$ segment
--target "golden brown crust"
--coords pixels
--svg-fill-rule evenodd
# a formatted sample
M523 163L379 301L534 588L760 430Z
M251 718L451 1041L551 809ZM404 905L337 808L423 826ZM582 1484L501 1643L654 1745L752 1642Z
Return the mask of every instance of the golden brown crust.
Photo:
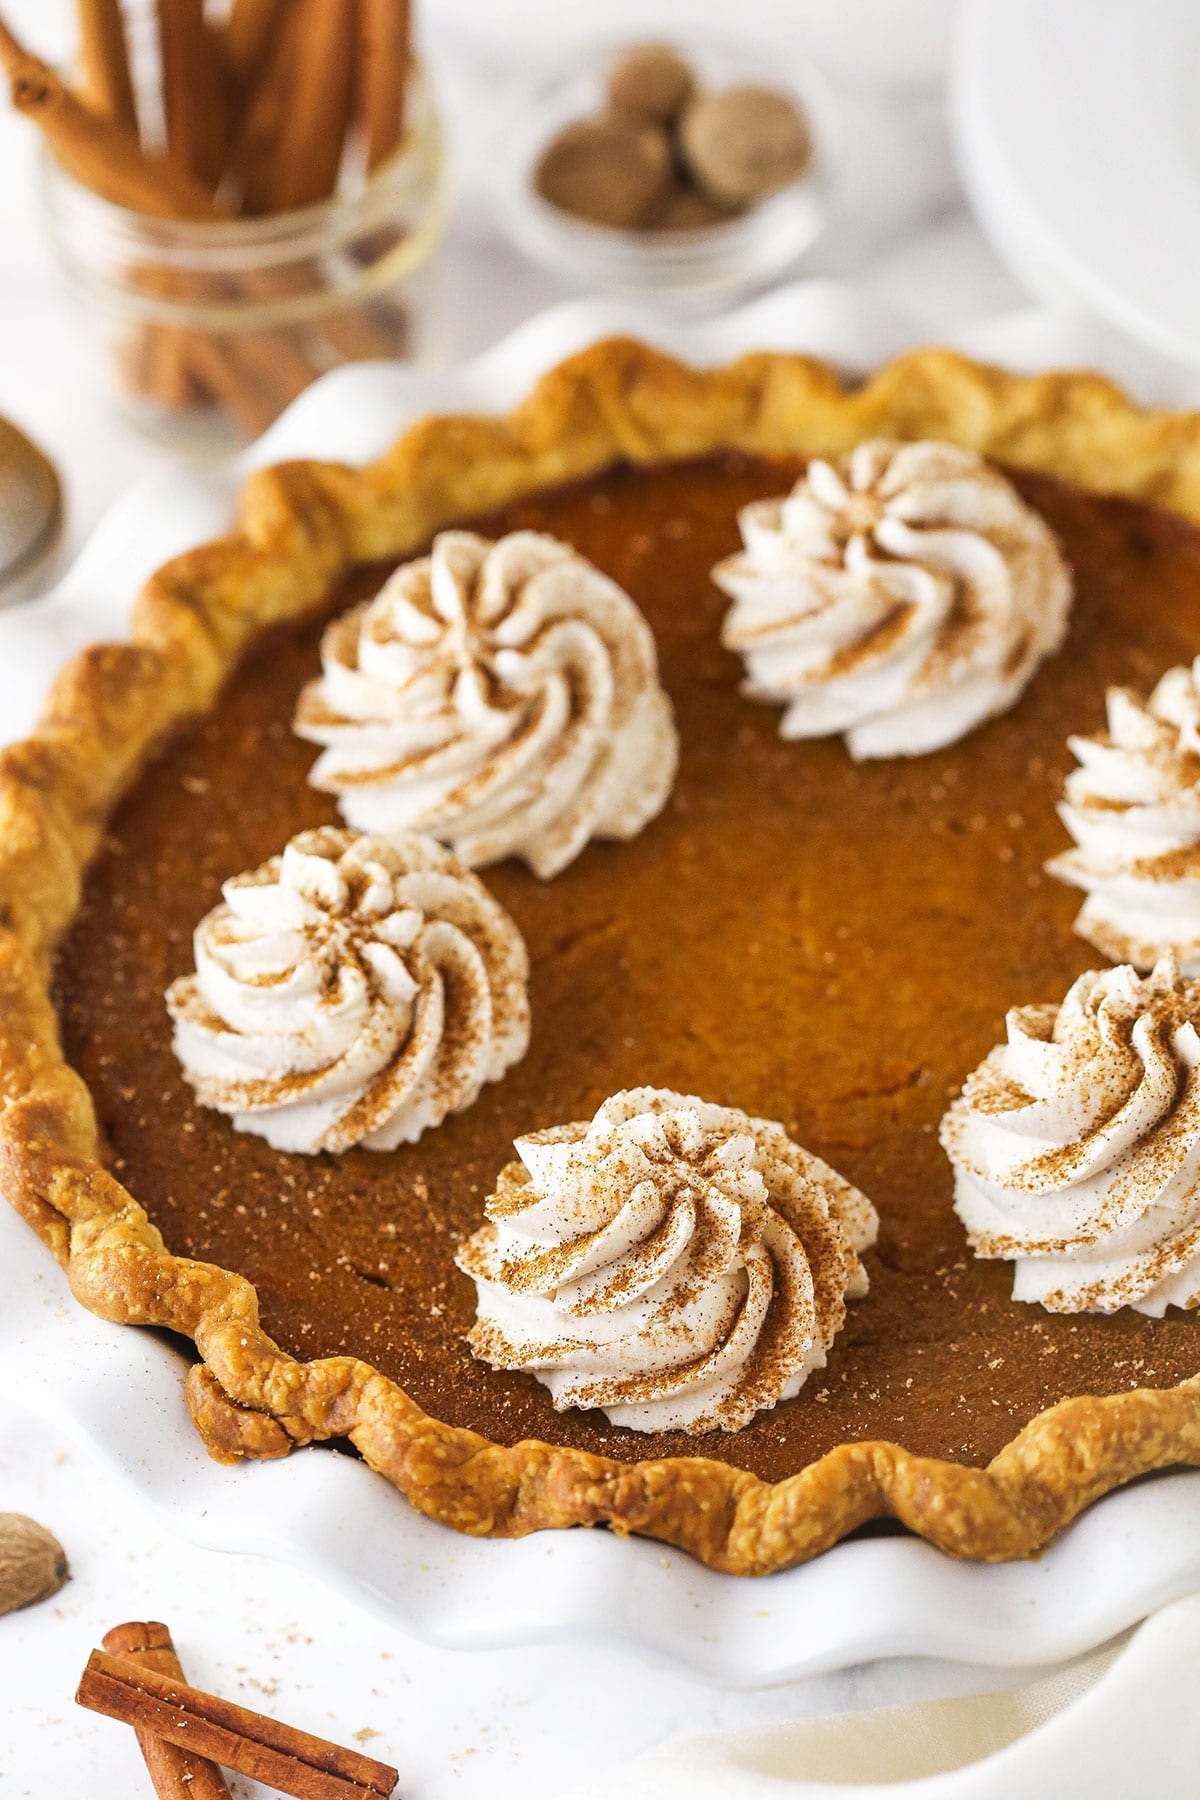
M858 389L809 359L763 353L702 374L633 342L599 343L550 372L509 419L455 418L419 422L379 461L361 470L309 462L263 471L246 486L237 530L159 570L136 602L131 643L92 647L59 676L34 736L0 754L0 1186L65 1266L76 1298L108 1320L163 1326L193 1338L202 1360L187 1377L188 1406L210 1452L221 1460L278 1456L310 1441L344 1436L422 1512L467 1534L513 1536L544 1528L601 1523L673 1543L730 1574L761 1574L811 1558L866 1520L890 1515L953 1555L994 1562L1034 1553L1094 1498L1137 1475L1175 1463L1200 1463L1200 1375L1174 1389L1070 1400L1039 1415L983 1470L930 1460L888 1443L846 1444L779 1484L700 1457L633 1464L529 1441L509 1448L435 1420L369 1365L350 1356L300 1364L261 1331L256 1292L240 1275L171 1255L136 1200L103 1168L95 1116L85 1085L64 1063L48 987L51 953L77 907L82 874L114 806L165 732L210 706L249 641L269 623L303 617L355 563L404 557L442 525L626 459L645 463L738 448L767 455L838 451L872 434L943 437L1014 465L1155 503L1200 521L1200 415L1139 411L1109 382L1085 373L1019 378L935 349L900 358Z

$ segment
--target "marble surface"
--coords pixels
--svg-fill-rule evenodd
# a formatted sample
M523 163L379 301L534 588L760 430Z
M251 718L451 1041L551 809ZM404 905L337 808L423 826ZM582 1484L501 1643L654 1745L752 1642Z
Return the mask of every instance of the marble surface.
M396 1762L407 1799L549 1800L587 1768L605 1768L671 1735L1002 1685L990 1672L894 1661L759 1694L722 1694L608 1649L452 1653L417 1644L332 1600L314 1578L257 1558L220 1555L180 1544L138 1513L50 1428L0 1403L0 1510L29 1511L57 1532L69 1551L74 1577L56 1601L0 1621L0 1791L7 1795L127 1800L148 1789L129 1733L72 1707L74 1684L90 1647L119 1618L154 1616L170 1619L191 1678ZM842 275L921 318L930 337L1024 301L966 212L950 158L940 81L948 5L894 6L899 53L881 52L880 6L864 5L855 28L826 0L738 8L752 26L807 31L842 92L851 147L835 225L795 273ZM163 466L163 454L114 415L71 295L64 290L39 231L31 133L0 109L0 284L6 345L0 361L0 409L32 432L62 467L69 493L68 556L128 483ZM428 44L460 148L462 199L440 269L440 354L451 360L474 352L567 291L519 260L490 225L482 177L484 98L534 34L542 46L547 10L528 1L504 10L504 32L481 0L445 0ZM5 16L45 53L60 53L66 41L68 0L9 0ZM720 19L715 1L675 0L675 5L605 7L604 24ZM579 6L568 10L575 25L600 6Z

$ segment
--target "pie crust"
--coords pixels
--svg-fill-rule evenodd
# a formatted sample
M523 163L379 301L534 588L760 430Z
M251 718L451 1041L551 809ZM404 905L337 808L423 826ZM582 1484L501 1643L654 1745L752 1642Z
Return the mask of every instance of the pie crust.
M1104 379L1084 373L1020 378L935 349L900 358L858 388L809 358L756 353L720 370L699 373L634 342L600 343L551 371L510 417L422 420L366 469L306 461L261 471L246 485L236 530L160 569L136 602L130 643L89 648L55 682L33 737L0 753L0 1186L64 1265L77 1300L105 1319L167 1328L194 1340L200 1359L187 1374L187 1404L209 1451L220 1460L279 1456L316 1439L346 1438L422 1512L471 1535L515 1536L550 1527L600 1523L674 1544L729 1574L761 1574L809 1559L867 1520L891 1516L952 1555L995 1562L1034 1553L1093 1499L1137 1475L1172 1464L1200 1463L1200 1375L1173 1388L1067 1400L1035 1417L984 1469L929 1459L884 1442L846 1443L779 1483L698 1456L634 1463L528 1440L508 1448L430 1417L394 1383L352 1356L297 1362L261 1331L255 1289L237 1273L172 1255L134 1197L104 1168L94 1108L84 1082L64 1063L50 990L52 953L78 907L83 870L101 842L109 815L165 734L213 706L225 678L264 627L307 616L354 566L409 556L440 527L626 460L637 465L736 449L774 457L837 452L869 436L940 437L1094 491L1142 499L1200 522L1200 416L1140 411Z

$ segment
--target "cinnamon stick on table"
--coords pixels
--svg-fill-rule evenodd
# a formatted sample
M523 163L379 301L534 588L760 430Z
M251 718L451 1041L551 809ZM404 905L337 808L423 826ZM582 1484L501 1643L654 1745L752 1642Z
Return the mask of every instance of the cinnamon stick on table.
M301 1800L378 1800L392 1794L399 1777L396 1770L375 1760L196 1689L179 1680L102 1651L92 1651L76 1695L77 1703L195 1752Z
M112 119L136 136L138 127L137 112L120 0L78 0L82 98L96 111Z
M388 159L398 147L404 134L404 107L411 55L411 21L409 0L360 0L358 85L360 114L366 139L368 169L372 172Z
M217 1765L189 1749L181 1748L142 1728L136 1733L158 1800L229 1800L229 1788ZM103 1638L103 1647L109 1653L123 1657L141 1667L183 1681L183 1672L167 1626L157 1622L131 1622L114 1627Z

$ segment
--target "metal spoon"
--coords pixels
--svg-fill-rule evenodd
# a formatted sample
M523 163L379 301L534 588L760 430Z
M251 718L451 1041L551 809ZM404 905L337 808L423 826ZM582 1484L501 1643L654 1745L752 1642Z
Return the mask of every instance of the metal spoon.
M63 515L62 487L57 472L45 455L12 423L0 417L0 607L27 597L36 571L55 546L61 530Z

